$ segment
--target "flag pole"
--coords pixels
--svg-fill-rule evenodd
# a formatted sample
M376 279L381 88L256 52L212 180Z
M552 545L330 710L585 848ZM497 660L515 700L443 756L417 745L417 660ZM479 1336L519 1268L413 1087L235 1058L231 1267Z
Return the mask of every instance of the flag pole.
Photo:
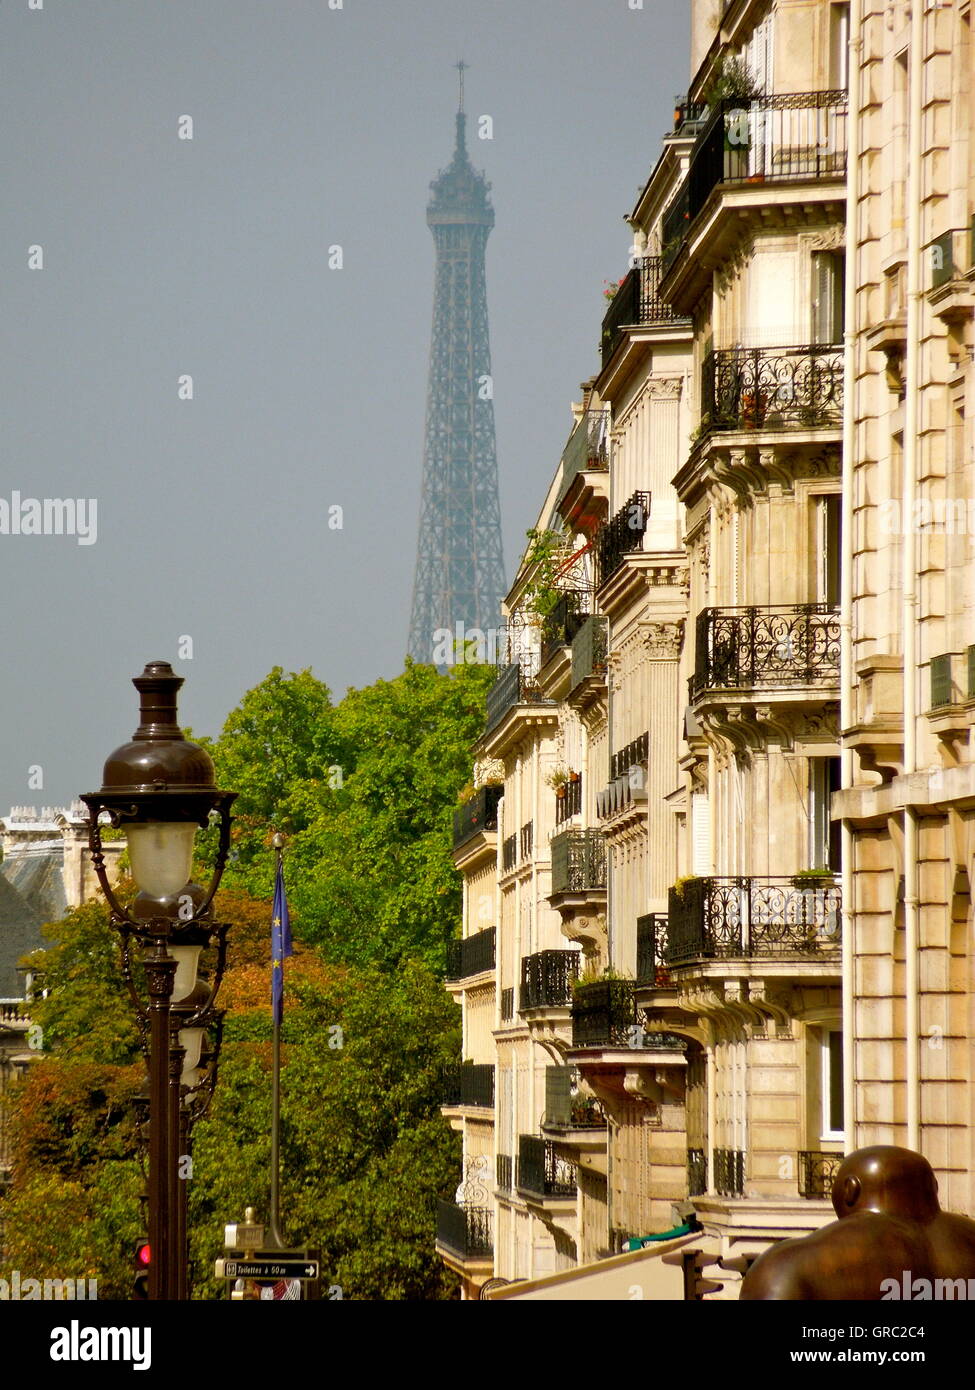
M273 1037L272 1052L273 1060L272 1083L271 1150L270 1195L270 1231L272 1247L280 1249L286 1248L280 1229L280 1078L281 1008L273 1007ZM277 831L272 841L276 854L276 868L279 874L283 866L283 836ZM283 971L283 958L278 968ZM275 967L272 962L272 974Z

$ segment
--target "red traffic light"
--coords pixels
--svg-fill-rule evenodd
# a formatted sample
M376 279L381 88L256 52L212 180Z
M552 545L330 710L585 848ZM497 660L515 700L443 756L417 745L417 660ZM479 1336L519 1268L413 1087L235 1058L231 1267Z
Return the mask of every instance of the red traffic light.
M136 1255L137 1263L147 1267L151 1264L151 1248L148 1242L142 1242L137 1248Z

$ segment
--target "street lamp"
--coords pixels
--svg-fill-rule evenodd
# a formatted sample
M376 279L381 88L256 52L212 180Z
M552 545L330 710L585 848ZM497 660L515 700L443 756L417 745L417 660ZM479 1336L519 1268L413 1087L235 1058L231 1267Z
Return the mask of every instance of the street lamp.
M227 858L230 840L230 806L237 794L216 789L213 763L206 751L184 738L177 721L177 693L183 682L166 662L151 662L133 682L140 695L140 723L131 741L114 751L105 762L102 790L81 797L88 809L90 858L121 939L123 975L136 1012L149 1074L149 1243L151 1250L149 1297L154 1300L187 1298L185 1174L180 1171L194 1120L205 1111L214 1090L223 1016L214 1004L225 966L227 925L213 921L212 904ZM103 819L126 832L132 873L138 892L129 910L120 905L106 873L100 832ZM219 840L210 884L205 888L190 881L196 832L216 818ZM201 954L215 943L216 956L208 982L198 978ZM134 946L144 967L148 1000L142 998L136 985Z

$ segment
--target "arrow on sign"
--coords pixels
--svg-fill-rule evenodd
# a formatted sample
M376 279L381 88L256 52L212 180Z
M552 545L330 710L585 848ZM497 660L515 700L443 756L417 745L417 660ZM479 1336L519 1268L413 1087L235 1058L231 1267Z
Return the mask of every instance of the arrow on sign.
M315 1261L291 1259L275 1260L240 1260L218 1259L215 1265L215 1277L235 1280L239 1278L266 1279L296 1278L303 1280L310 1280L319 1278L319 1263Z

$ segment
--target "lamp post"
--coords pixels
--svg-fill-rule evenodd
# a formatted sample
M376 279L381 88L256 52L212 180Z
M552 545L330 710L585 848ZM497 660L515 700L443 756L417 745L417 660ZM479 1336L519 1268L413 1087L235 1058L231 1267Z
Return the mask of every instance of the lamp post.
M140 723L131 741L114 751L105 762L102 790L81 797L89 811L89 847L93 866L110 909L110 920L120 935L123 976L137 1015L149 1076L149 1298L157 1300L187 1298L185 1173L181 1174L193 1121L205 1111L215 1087L223 1013L214 1006L225 965L227 925L213 921L212 903L230 850L230 807L236 793L217 790L210 755L182 735L177 719L177 693L183 682L166 662L151 662L133 682L140 695ZM133 879L138 891L130 910L119 904L106 873L101 840L101 819L126 832ZM211 881L206 889L190 881L196 830L207 827L216 816L219 839ZM208 980L199 978L200 954L215 947ZM141 960L148 997L139 995L135 966Z

